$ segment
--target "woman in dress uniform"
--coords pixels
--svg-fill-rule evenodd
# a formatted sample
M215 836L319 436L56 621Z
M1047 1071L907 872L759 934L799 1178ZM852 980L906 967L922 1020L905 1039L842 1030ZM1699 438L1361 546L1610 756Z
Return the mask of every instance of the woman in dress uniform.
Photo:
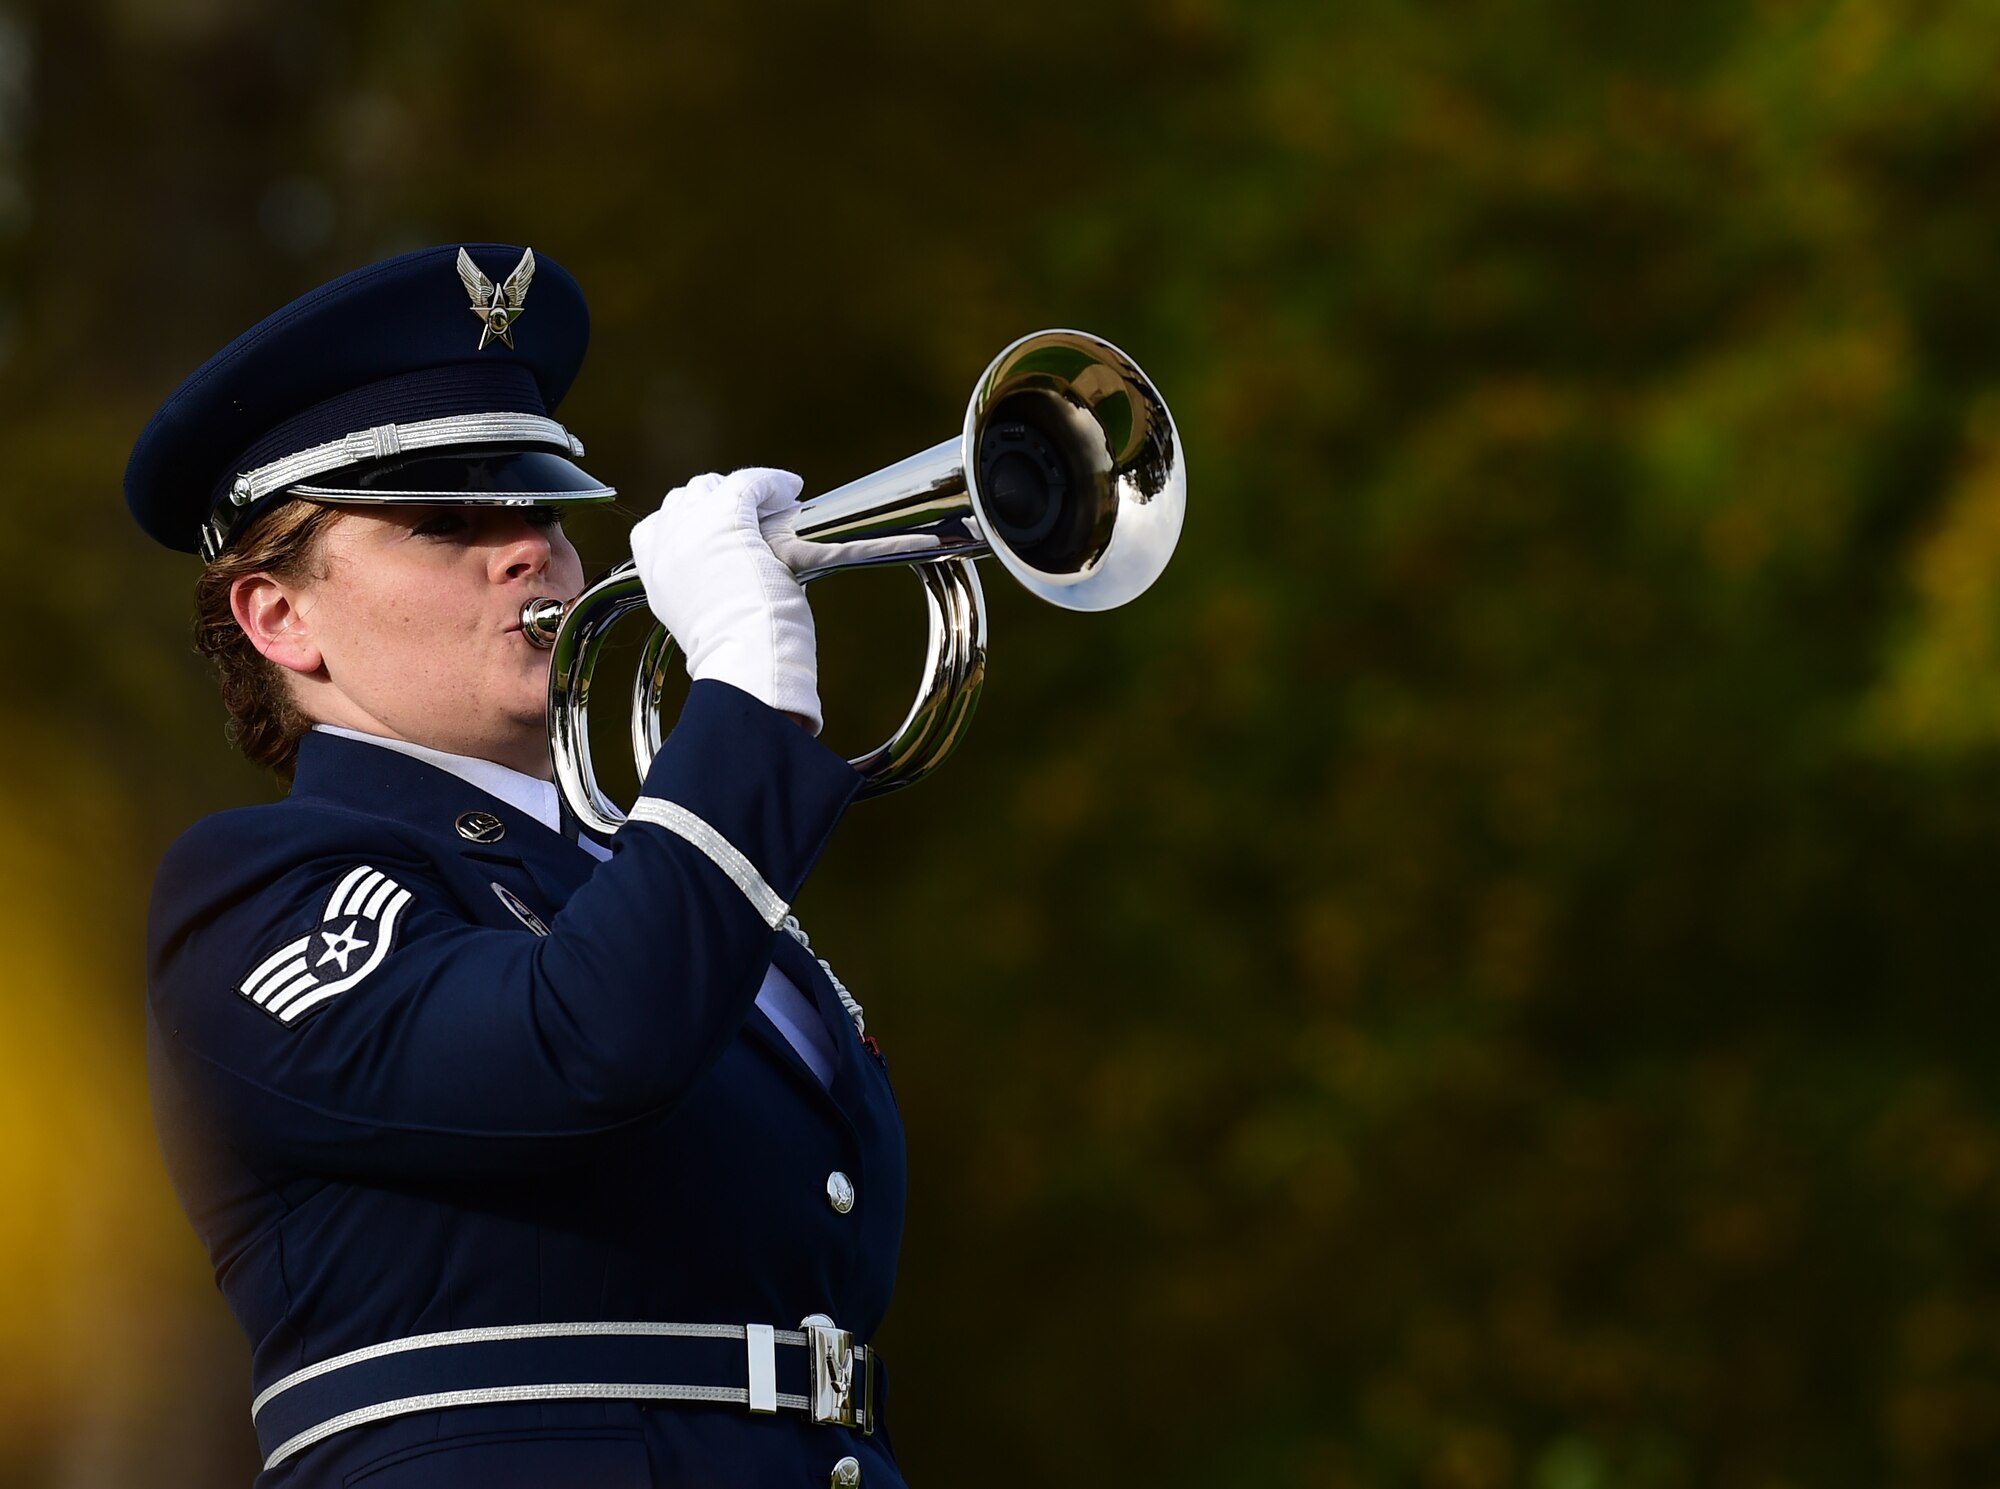
M563 508L614 494L577 465L583 447L553 416L581 363L589 329L582 294L561 267L515 246L457 245L402 255L325 285L255 326L188 378L138 438L125 481L133 515L163 545L199 554L197 643L216 663L238 746L292 781L287 798L206 818L171 847L157 878L149 931L149 1043L157 1125L178 1192L252 1349L251 1396L266 1489L282 1486L899 1485L872 1341L890 1300L904 1205L903 1138L883 1063L851 999L810 952L788 909L858 784L850 766L820 743L813 628L803 592L759 536L759 518L798 497L798 480L772 470L703 477L675 490L632 534L651 606L685 649L694 683L629 820L607 847L565 832L545 745L547 657L519 632L524 600L577 594L583 569L560 524Z

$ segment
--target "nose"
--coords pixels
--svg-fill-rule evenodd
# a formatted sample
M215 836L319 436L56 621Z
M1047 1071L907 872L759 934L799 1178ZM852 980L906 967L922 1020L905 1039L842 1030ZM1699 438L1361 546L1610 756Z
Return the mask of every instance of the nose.
M491 570L495 582L509 582L533 578L549 568L553 550L549 534L545 528L532 523L517 512L496 512L496 541L492 549Z

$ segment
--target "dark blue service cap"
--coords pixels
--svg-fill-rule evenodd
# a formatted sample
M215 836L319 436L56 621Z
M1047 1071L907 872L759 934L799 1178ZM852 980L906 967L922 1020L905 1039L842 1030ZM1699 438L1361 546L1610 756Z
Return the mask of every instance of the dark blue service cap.
M522 247L475 243L422 249L362 268L318 288L260 322L199 368L163 404L136 441L124 476L127 504L143 530L169 548L215 557L247 520L275 501L294 496L339 504L398 503L537 505L609 500L616 494L572 463L584 447L551 417L581 366L589 336L588 310L578 284L561 266Z

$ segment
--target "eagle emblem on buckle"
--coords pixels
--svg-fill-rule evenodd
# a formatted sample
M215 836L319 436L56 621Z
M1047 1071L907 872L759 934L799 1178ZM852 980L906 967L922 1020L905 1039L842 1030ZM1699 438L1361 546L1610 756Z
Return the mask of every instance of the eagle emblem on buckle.
M457 273L471 301L471 311L483 322L478 350L484 350L495 337L513 350L512 327L524 314L524 299L535 271L535 259L531 248L525 249L519 262L503 282L497 286L472 260L462 245L456 259Z
M854 1344L851 1332L836 1327L826 1314L809 1314L800 1322L808 1355L809 1395L807 1400L813 1422L859 1428L868 1437L875 1431L874 1358L870 1348Z

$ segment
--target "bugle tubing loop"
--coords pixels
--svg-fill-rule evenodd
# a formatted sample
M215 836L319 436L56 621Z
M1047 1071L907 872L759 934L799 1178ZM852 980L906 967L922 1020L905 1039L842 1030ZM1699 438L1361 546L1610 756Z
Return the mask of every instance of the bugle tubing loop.
M1110 343L1081 332L1056 329L1025 337L1001 351L975 384L958 437L765 519L762 532L776 554L806 583L843 569L905 564L917 569L926 596L928 643L922 683L905 720L883 745L851 762L864 778L861 795L878 795L912 784L937 768L964 735L984 680L986 613L973 559L991 555L1032 594L1066 609L1103 610L1127 603L1157 580L1178 542L1186 501L1184 460L1167 406L1136 364ZM646 603L636 572L626 563L565 606L545 599L523 606L523 632L551 650L549 728L556 783L577 818L599 833L615 832L625 815L598 785L588 745L591 677L606 638L619 619ZM665 679L679 648L657 625L642 652L632 691L630 731L635 764L642 779L662 741L661 705Z

